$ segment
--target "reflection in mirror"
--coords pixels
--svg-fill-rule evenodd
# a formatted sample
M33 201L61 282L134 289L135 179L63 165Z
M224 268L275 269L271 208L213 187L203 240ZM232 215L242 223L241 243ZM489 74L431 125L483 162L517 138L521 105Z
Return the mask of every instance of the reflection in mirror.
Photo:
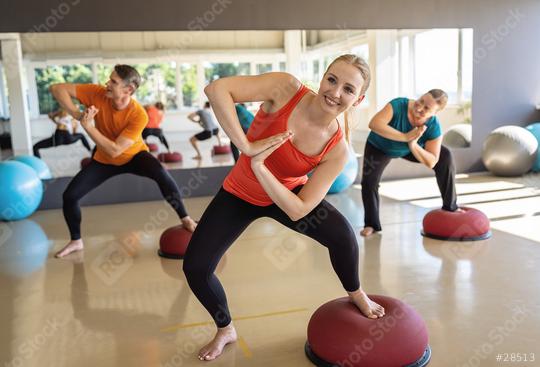
M188 119L189 114L202 111L205 102L204 87L213 80L231 75L250 75L279 71L291 72L315 92L328 64L339 54L354 53L368 60L372 73L372 83L365 100L352 112L354 127L352 142L356 152L362 152L369 132L368 124L373 115L396 97L418 98L430 89L439 88L448 93L448 104L438 115L444 136L443 143L452 148L467 148L471 140L472 50L472 29L427 29L421 30L345 30L235 31L31 33L21 35L25 89L30 120L32 145L37 144L37 151L49 166L54 176L73 176L80 168L81 159L91 156L84 142L88 139L90 148L95 145L79 125L58 113L59 106L48 89L56 83L106 83L115 64L126 63L136 67L144 80L134 98L147 107L152 120L157 101L163 105L163 122L154 126L162 129L162 134L171 150L183 154L182 162L168 164L168 168L186 168L231 165L235 162L231 154L212 155L213 147L219 143L214 136L197 142L203 159L191 159L197 154L189 139L203 130L204 118ZM0 126L2 158L10 156L9 122L10 114L6 76L3 66L0 70L0 118ZM146 136L147 143L157 144L157 153L168 151L159 133ZM248 103L246 108L253 113L257 112L260 103ZM230 143L221 129L219 133L223 144Z

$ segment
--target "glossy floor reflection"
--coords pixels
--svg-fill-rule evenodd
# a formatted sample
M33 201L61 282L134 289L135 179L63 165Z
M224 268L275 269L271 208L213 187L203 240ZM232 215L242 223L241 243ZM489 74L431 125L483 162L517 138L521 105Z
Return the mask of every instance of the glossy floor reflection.
M83 230L86 246L85 252L59 261L51 257L68 239L61 212L57 210L36 212L30 219L12 224L0 223L0 313L1 317L0 366L202 366L195 356L198 350L213 334L214 328L207 314L188 289L179 261L161 259L157 255L157 243L162 230L177 223L173 213L162 201L146 203L88 207L83 209ZM433 355L431 366L498 366L497 353L533 353L540 361L540 316L540 243L538 237L538 216L529 215L528 200L534 197L535 181L517 182L484 176L460 177L460 199L472 206L490 204L488 212L493 213L493 238L479 242L442 242L420 237L421 220L432 205L414 202L433 198L437 193L434 179L384 182L380 190L390 197L382 197L383 232L366 240L358 237L361 252L360 271L362 283L368 292L400 298L418 310L427 323ZM263 219L254 223L229 250L218 267L217 273L225 287L240 338L212 366L310 366L303 349L309 317L320 304L345 294L331 268L326 249L270 220ZM348 217L358 234L363 220L360 190L355 186L341 194L327 197ZM198 219L211 198L196 198L185 201L192 215ZM490 192L503 201L491 203ZM519 206L507 204L519 199ZM523 365L537 366L539 361ZM522 190L513 194L506 190Z

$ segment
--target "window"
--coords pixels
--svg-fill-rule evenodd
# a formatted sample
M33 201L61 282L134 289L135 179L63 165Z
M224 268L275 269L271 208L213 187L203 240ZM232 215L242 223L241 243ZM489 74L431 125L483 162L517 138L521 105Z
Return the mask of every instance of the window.
M183 105L189 107L193 106L196 102L197 95L198 91L197 84L197 69L196 65L187 63L183 63L180 68L182 83Z
M361 57L367 62L369 59L369 47L367 43L363 44L361 44L352 48L351 51L351 53Z
M401 36L398 42L400 75L399 84L400 94L417 97L431 89L438 88L445 90L448 94L450 103L462 103L471 99L472 92L473 34L472 29L434 29L414 34Z
M205 78L207 84L215 80L223 77L239 75L250 75L250 63L205 63Z
M457 102L458 98L457 94L458 78L458 29L436 29L417 34L414 42L415 52L415 88L414 92L416 96L421 95L434 88L439 88L444 90L448 94L450 102Z
M144 105L153 104L159 101L163 103L167 109L176 109L176 63L172 62L167 63L151 64L138 64L134 66L140 74L142 78L142 83L137 90L135 94L138 101Z
M40 114L46 114L56 110L59 108L57 101L53 98L49 91L49 87L53 84L60 83L92 83L92 73L90 65L84 64L74 64L76 65L52 66L44 68L36 68L35 70L37 91L38 91L39 110Z
M473 65L473 29L463 29L462 32L462 68L461 72L462 82L462 100L467 101L471 100L472 94L472 77L473 75L472 71Z
M270 63L266 63L264 64L257 64L256 66L256 70L257 74L261 74L269 72L273 71L272 70L272 64Z
M114 65L111 65L97 64L98 83L104 85L109 79L111 73L112 73Z

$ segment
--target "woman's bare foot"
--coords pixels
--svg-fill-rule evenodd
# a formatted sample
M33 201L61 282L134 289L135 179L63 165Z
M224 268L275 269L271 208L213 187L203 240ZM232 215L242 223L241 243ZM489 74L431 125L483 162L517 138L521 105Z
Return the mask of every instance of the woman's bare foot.
M366 237L371 235L375 232L374 229L374 228L367 226L363 228L360 233L362 235L360 236Z
M210 361L215 359L220 356L224 348L227 344L235 342L237 339L237 335L234 327L232 323L227 326L223 328L218 328L216 335L212 341L206 345L199 351L198 358L202 361Z
M187 216L181 219L182 223L182 224L185 229L193 233L197 225L197 221L196 223L191 217Z
M82 239L77 239L79 240L73 240L69 242L66 246L55 254L55 257L60 258L61 258L73 252L77 251L81 251L84 247Z
M360 289L354 292L348 292L351 301L359 308L363 315L369 318L374 319L382 317L385 315L385 311L383 307L375 302L369 299L366 293L360 288Z

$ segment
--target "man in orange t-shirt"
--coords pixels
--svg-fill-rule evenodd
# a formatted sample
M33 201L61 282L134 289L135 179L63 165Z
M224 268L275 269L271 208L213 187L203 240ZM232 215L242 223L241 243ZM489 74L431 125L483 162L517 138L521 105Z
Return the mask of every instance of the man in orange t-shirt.
M166 146L167 150L170 151L170 149L167 141L163 134L163 131L160 127L164 114L164 106L162 102L157 102L153 105L148 105L144 107L148 116L148 122L146 126L142 132L142 138L146 141L147 137L151 135L158 137L161 143Z
M195 230L196 224L188 215L184 207L178 187L174 181L157 159L150 154L140 134L149 120L144 109L132 96L141 83L141 78L137 70L128 65L116 65L105 87L93 84L71 84L67 83L51 85L50 91L62 107L77 120L96 144L96 151L90 164L83 168L70 182L63 195L63 211L71 236L71 241L55 255L62 257L72 252L84 249L80 231L81 215L79 200L95 188L111 177L125 173L130 173L150 178L157 183L163 196L177 213L185 228L191 231ZM78 100L88 108L82 114L71 98Z

